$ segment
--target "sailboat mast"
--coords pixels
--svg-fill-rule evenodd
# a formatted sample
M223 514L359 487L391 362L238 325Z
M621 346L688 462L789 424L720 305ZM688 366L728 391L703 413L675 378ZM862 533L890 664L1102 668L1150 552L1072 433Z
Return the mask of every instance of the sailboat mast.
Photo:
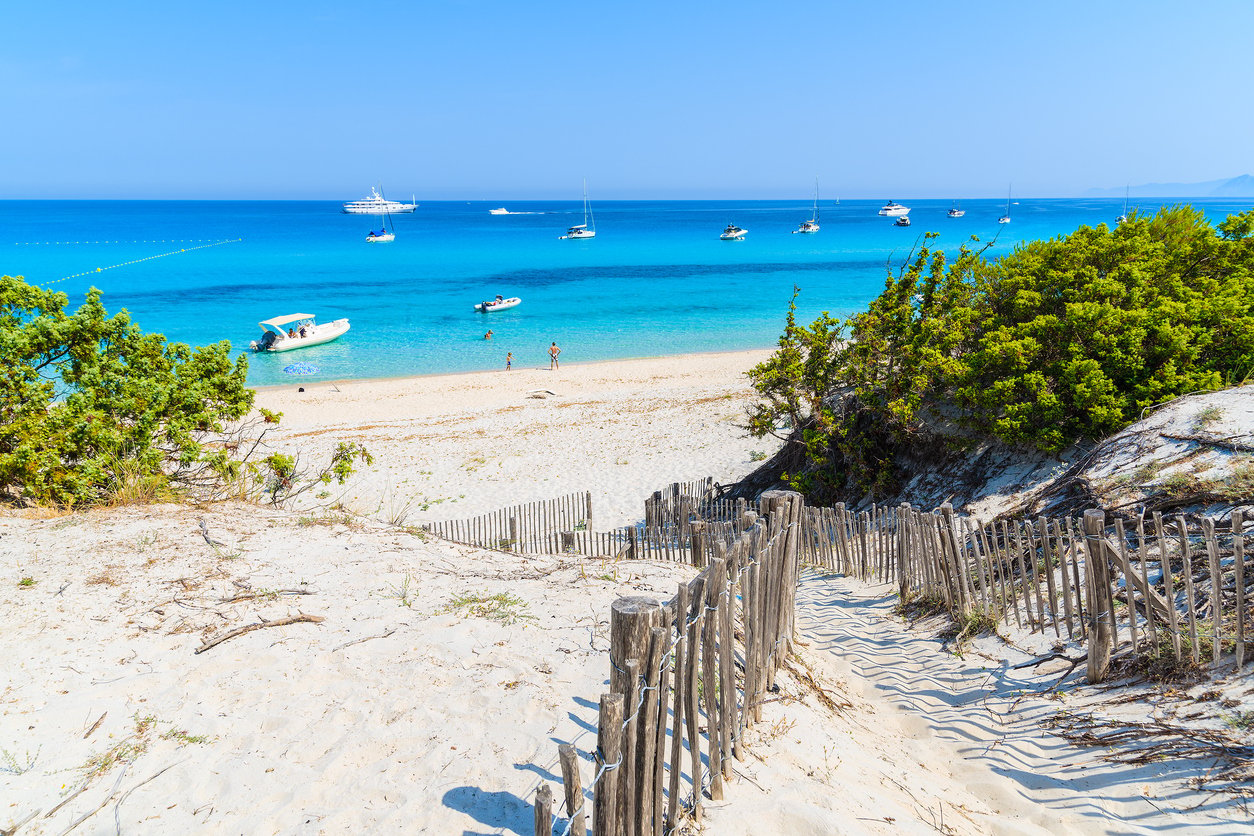
M586 177L583 181L584 201L584 223L590 230L595 231L595 221L591 213L588 198Z

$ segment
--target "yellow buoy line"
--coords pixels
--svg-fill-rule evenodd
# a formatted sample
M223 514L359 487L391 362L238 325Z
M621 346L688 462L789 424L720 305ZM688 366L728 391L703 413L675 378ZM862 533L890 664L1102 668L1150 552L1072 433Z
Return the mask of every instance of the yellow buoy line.
M154 243L175 244L195 244L212 243L215 239L154 239L152 240L109 240L87 241L47 241L15 242L13 246L43 246L66 245L135 244L150 244Z
M96 268L45 283L45 286L75 278L86 276L120 267L132 265L168 256L242 241L242 238L221 240L194 247L187 247L138 259L132 260L109 266Z

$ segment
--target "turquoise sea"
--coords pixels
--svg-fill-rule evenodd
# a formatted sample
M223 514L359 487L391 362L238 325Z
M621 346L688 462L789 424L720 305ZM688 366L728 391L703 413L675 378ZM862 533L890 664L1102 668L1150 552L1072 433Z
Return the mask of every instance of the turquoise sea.
M898 265L926 231L940 232L939 245L953 250L971 235L997 240L993 253L1004 253L1020 241L1063 234L1082 224L1112 223L1122 210L1122 199L1019 199L1008 225L997 225L1005 200L964 201L965 218L948 219L949 202L892 196L911 208L912 227L900 229L876 213L884 201L821 201L821 231L814 235L789 234L811 211L811 201L593 201L598 237L590 240L558 240L568 225L581 221L582 202L422 202L414 214L393 216L397 237L392 244L364 243L378 217L343 215L338 202L176 201L0 201L0 272L66 292L75 306L91 285L102 289L107 310L127 309L142 328L197 345L228 338L242 352L260 332L257 321L288 313L311 312L323 320L350 317L352 330L336 342L290 353L252 355L248 379L254 386L293 382L285 367L301 361L319 369L305 380L385 377L501 368L509 350L517 367L547 366L547 346L556 340L568 362L772 346L778 337L793 285L801 287L798 317L807 322L824 309L841 317L864 307L881 290L887 265ZM1194 200L1214 221L1251 207L1251 200ZM485 315L472 311L473 304L498 293L523 298L520 307ZM719 241L721 229L733 222L749 231L743 241ZM1140 199L1141 211L1155 211L1160 204ZM489 215L498 205L520 214Z

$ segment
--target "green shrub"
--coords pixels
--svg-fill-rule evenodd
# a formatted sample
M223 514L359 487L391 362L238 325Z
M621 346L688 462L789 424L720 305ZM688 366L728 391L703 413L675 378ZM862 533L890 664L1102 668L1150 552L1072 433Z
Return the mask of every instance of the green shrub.
M1116 228L1082 227L1068 236L1022 244L1005 257L986 261L983 250L963 245L953 260L928 246L934 234L886 281L884 291L862 312L842 323L823 313L809 328L795 324L795 294L776 353L748 374L760 397L750 416L749 428L757 435L789 433L789 441L804 452L805 467L787 476L796 488L819 495L851 489L884 493L894 486L893 460L904 443L921 436L929 413L955 416L966 437L942 439L953 444L985 437L1055 453L1078 439L1098 439L1138 419L1145 408L1189 392L1243 383L1254 369L1254 210L1228 218L1215 229L1192 207L1163 208L1154 217L1136 216Z
M67 295L32 286L19 278L0 276L0 498L69 507L112 501L150 501L184 490L199 498L268 496L275 503L318 484L348 478L355 460L371 461L367 452L356 443L340 444L325 469L311 473L298 469L296 457L275 453L267 456L261 439L280 416L262 409L253 424L240 423L253 407L254 392L245 386L247 360L242 354L232 363L228 341L194 349L185 344L167 342L161 334L143 334L125 311L108 317L97 289L90 290L83 305L70 314Z

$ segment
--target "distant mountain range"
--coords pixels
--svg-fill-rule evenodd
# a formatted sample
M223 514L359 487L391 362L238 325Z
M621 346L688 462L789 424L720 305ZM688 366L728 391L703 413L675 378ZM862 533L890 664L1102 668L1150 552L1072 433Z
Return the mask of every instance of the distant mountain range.
M1254 196L1254 177L1247 174L1228 179L1191 183L1152 183L1129 187L1127 193L1132 197L1233 197ZM1116 188L1099 189L1094 188L1085 192L1085 196L1096 197L1123 197L1125 189Z

